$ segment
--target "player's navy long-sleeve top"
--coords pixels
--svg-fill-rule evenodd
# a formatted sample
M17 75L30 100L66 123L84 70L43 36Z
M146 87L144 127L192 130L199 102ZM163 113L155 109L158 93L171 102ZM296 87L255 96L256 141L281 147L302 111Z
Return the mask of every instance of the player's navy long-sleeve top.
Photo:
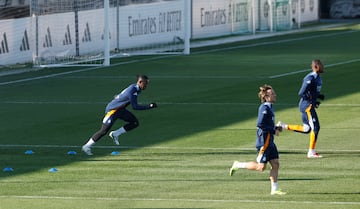
M298 94L301 98L299 104L300 111L305 111L306 108L311 104L315 107L318 95L319 95L321 90L322 84L322 80L320 76L316 73L315 72L311 72L304 77L302 85L298 93Z
M275 134L275 115L272 106L272 104L268 102L264 102L259 106L258 113L257 127L261 130L262 134L266 134L270 133L271 135ZM264 137L258 137L256 144L256 147L260 147L264 145ZM271 142L270 140L269 144L275 143L273 141L273 137L270 137Z
M141 91L140 87L136 84L131 84L119 94L115 96L113 100L106 106L106 110L105 111L106 113L112 110L120 109L125 108L130 104L131 104L132 108L136 110L145 110L150 108L150 106L148 105L139 105L137 101L137 98Z

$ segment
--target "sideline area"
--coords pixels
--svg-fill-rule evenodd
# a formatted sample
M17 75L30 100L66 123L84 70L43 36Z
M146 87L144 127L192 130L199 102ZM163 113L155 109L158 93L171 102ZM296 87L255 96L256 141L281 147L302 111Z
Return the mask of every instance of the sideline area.
M309 25L305 25L302 29L296 29L288 31L274 32L267 32L255 34L245 35L234 35L222 37L216 37L209 39L205 39L191 40L191 49L218 45L227 44L238 42L251 40L279 36L304 32L315 31L317 30L333 28L345 26L353 24L360 24L360 19L341 19L337 20L331 19L322 19L318 23ZM41 68L37 68L31 67L31 64L17 64L19 65L4 66L0 65L0 77L5 76L19 74L28 72L41 70Z

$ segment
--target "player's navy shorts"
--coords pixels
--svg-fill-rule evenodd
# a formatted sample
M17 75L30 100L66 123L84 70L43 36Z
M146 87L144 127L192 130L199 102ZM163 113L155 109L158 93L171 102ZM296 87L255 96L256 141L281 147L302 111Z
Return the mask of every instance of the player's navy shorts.
M279 156L277 148L275 144L273 142L271 145L270 143L268 147L265 151L261 160L260 159L260 163L266 163L271 160L275 159L279 159ZM258 147L257 149L257 153L259 153L261 147Z
M118 109L116 110L112 110L106 113L103 119L102 123L111 127L116 120L117 119L121 119L125 121L131 122L133 121L137 121L137 119L131 112L126 109Z

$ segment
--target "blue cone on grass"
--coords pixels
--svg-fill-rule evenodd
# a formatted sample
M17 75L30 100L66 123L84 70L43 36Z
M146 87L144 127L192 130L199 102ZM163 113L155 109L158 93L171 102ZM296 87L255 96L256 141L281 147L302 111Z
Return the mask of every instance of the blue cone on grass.
M25 153L27 155L31 155L35 153L31 150L26 150Z
M58 172L58 169L56 168L50 168L48 171L52 173L57 172Z
M7 167L2 170L5 172L10 172L14 171L14 169L10 167Z
M70 151L66 154L71 155L75 155L78 154L74 151Z
M110 154L113 155L119 155L121 153L117 151L114 151Z

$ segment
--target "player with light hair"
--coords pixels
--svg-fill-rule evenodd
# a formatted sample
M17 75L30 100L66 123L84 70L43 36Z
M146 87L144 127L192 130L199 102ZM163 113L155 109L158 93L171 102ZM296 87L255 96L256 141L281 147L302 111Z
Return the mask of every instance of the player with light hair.
M123 134L138 127L139 126L139 122L135 115L126 109L129 104L135 110L145 110L157 107L156 103L152 103L145 105L138 105L137 98L141 91L146 89L149 82L148 76L144 75L138 75L136 83L131 84L119 94L115 96L111 102L107 104L104 117L102 121L102 125L100 129L90 138L86 144L82 146L82 150L88 155L92 155L91 147L105 135L106 135L113 125L118 118L128 123L118 129L109 133L109 135L113 140L116 145L119 145L118 137Z
M304 78L300 89L298 93L300 97L299 105L299 109L302 115L302 119L303 125L294 125L286 124L280 121L276 124L284 129L306 134L310 134L309 149L307 155L308 158L321 158L322 156L318 154L315 150L317 140L320 129L320 124L317 113L315 108L319 107L320 103L317 99L324 100L325 96L320 93L322 86L322 80L320 76L324 71L324 67L321 61L317 59L314 59L311 64L312 72L308 73Z
M263 172L266 168L267 163L269 162L271 166L270 174L271 190L270 195L283 195L287 193L281 191L278 187L279 154L276 146L274 142L274 135L281 131L281 127L275 127L275 116L273 108L273 103L275 103L277 97L275 92L273 88L269 85L264 85L260 87L258 95L261 101L258 111L257 130L257 136L256 143L257 155L256 162L244 162L234 161L232 166L230 169L230 177L239 169L245 169Z

